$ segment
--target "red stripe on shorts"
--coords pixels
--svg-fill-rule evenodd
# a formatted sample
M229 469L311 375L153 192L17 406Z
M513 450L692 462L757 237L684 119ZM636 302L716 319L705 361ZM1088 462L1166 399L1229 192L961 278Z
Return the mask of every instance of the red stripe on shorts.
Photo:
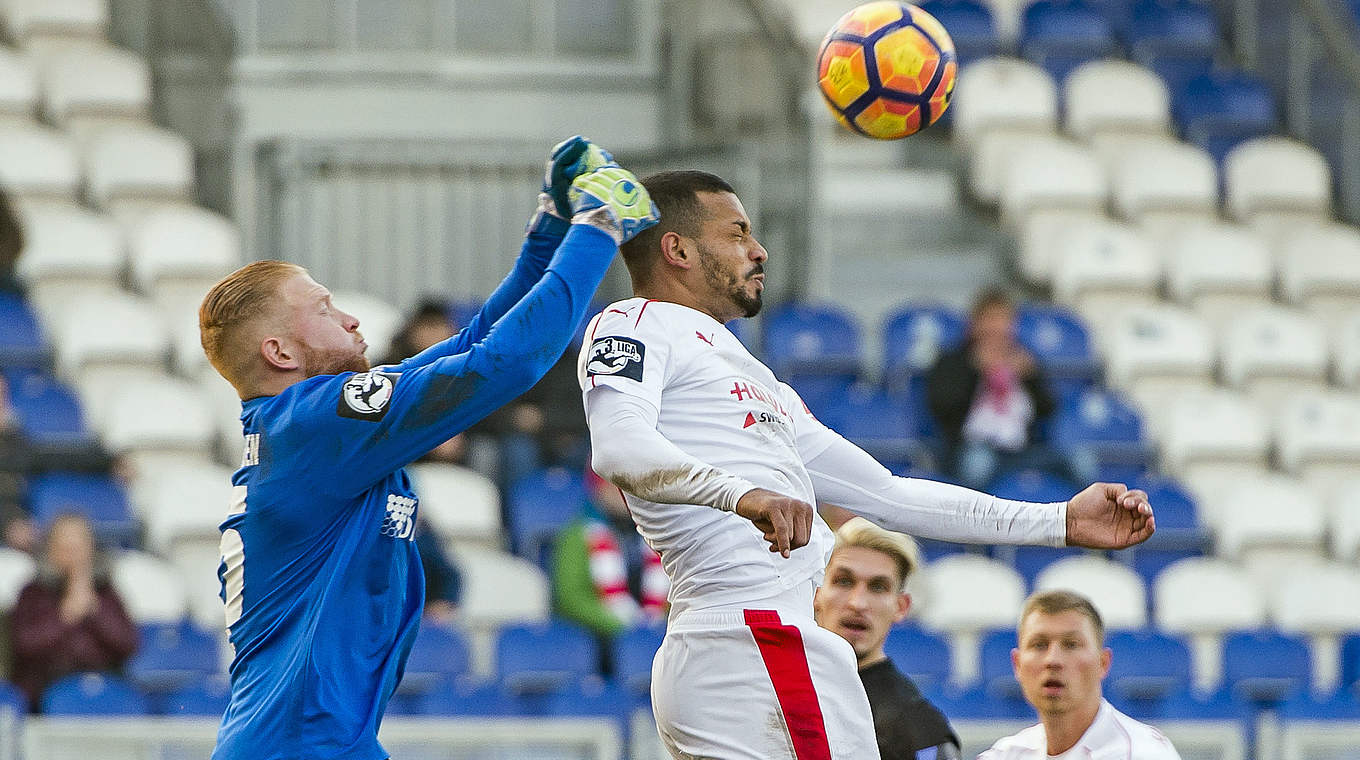
M766 610L744 610L745 623L750 627L759 648L789 730L797 760L832 760L822 713L812 681L800 630L796 627L782 624L777 612Z

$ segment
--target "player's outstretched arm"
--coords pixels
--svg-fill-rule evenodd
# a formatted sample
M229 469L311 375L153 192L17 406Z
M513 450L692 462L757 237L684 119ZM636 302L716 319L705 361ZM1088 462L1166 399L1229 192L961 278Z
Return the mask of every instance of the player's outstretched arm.
M1152 508L1144 491L1127 489L1123 484L1095 483L1078 493L1068 502L1066 514L1066 540L1068 545L1099 549L1123 549L1147 540L1155 532L1155 522Z

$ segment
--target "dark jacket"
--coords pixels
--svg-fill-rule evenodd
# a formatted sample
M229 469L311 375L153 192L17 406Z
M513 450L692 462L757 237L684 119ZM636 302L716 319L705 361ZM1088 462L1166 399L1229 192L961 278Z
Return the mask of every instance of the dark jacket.
M962 346L942 354L926 376L927 403L947 450L952 451L960 444L964 426L981 380L981 373L971 359L971 345L966 341ZM1033 442L1042 439L1042 425L1056 409L1056 403L1048 389L1042 368L1036 366L1034 372L1021 379L1022 388L1029 394L1035 413L1029 431L1029 440Z
M932 756L943 760L959 757L959 740L945 716L921 694L913 682L899 671L889 658L861 669L859 673L870 703L881 760L917 760L919 751L939 747L939 752Z

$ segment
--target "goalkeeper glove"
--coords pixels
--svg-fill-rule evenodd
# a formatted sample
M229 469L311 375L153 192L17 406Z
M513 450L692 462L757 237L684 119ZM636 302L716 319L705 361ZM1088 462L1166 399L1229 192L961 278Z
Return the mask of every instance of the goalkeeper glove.
M572 212L568 196L569 187L576 178L606 166L617 166L612 155L607 151L597 146L578 134L556 145L546 163L542 192L551 196L555 215L565 220L571 218Z
M590 173L579 176L572 182L568 195L574 224L588 224L606 232L620 245L659 221L660 214L645 188L632 173L616 165L601 167Z

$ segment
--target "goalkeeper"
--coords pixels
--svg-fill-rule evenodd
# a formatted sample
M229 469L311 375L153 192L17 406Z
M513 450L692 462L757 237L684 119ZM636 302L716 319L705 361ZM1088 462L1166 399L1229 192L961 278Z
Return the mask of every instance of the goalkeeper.
M577 136L557 146L549 160L540 204L514 268L461 333L397 364L369 369L358 321L331 303L330 294L300 267L274 260L251 263L214 285L200 307L201 340L209 360L241 395L245 450L241 468L234 473L232 505L222 527L220 581L234 659L230 667L231 697L218 734L213 760L382 760L389 756L376 739L384 709L400 678L420 621L424 581L413 535L418 500L402 467L531 387L562 354L620 245L659 218L646 190L606 152Z

